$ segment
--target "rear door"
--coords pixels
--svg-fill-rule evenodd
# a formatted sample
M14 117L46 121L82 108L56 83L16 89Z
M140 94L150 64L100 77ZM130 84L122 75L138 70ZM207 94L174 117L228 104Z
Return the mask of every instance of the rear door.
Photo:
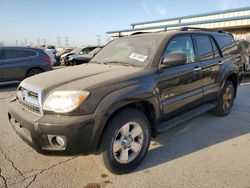
M202 86L202 76L201 72L200 63L196 62L193 38L190 34L181 34L183 35L178 35L171 39L169 43L166 46L164 53L164 57L170 53L176 51L180 51L184 52L187 56L187 62L185 65L170 67L166 68L160 72L158 81L157 86L158 86L163 107L164 115L165 119L168 120L175 117L184 112L197 106L201 104L202 100L203 93Z
M21 80L25 78L26 76L26 74L30 67L31 61L32 63L32 58L37 56L39 54L38 53L32 50L22 49L15 49L7 48L3 50L4 58L4 59L2 62L2 72L3 78L5 81L14 80Z
M198 60L200 64L202 69L202 73L203 91L204 93L203 102L207 102L215 99L216 98L219 91L219 83L217 79L217 75L219 74L220 68L220 64L222 60L222 57L218 49L218 46L215 41L210 35L204 34L195 34L196 47L198 56Z

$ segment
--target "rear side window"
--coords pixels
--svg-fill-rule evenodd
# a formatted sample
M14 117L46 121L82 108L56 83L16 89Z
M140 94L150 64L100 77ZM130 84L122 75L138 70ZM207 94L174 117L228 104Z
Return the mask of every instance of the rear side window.
M214 39L210 38L212 43L214 53L214 57L217 58L221 57L218 47L215 42Z
M195 62L195 55L194 51L193 42L191 36L185 35L183 36L177 36L172 39L171 40L166 48L164 52L164 57L166 57L169 53L174 52L184 52L186 54L187 58L187 63L190 63Z
M203 35L198 35L196 36L196 40L198 51L198 55L200 60L206 60L214 58L213 48L209 36Z
M29 50L25 50L9 49L5 49L5 51L4 49L2 53L4 58L4 59L8 60L9 59L27 58L30 57L35 56L38 54L34 51Z
M228 56L228 55L237 53L238 47L233 37L234 36L232 36L228 34L225 34L221 35L215 35L215 38L218 43L220 48L222 52L223 57L224 56Z

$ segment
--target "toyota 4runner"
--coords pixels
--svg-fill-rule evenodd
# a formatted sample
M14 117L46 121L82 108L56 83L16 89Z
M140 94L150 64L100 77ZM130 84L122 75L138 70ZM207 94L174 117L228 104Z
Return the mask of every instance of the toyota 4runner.
M236 44L232 35L222 31L213 31L195 28L183 28L177 31L157 33L136 34L132 36L119 38L109 43L87 64L48 72L25 79L19 86L15 97L9 104L8 117L14 129L20 137L39 152L45 154L94 154L99 161L100 157L105 165L111 172L119 174L128 172L137 167L146 155L151 138L204 112L211 111L218 116L224 116L230 113L237 93L237 87L242 78L243 64Z

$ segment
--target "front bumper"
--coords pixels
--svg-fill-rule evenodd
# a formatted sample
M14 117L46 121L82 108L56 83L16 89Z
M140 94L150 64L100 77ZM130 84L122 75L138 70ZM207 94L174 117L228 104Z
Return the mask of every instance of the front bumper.
M9 120L17 134L28 144L34 148L40 153L47 154L51 153L52 154L89 154L93 148L91 148L91 141L93 134L94 115L74 116L67 116L49 115L39 116L32 113L28 111L23 107L14 99L9 103L9 107L8 114ZM60 136L64 141L63 147L53 143L51 139L56 136Z

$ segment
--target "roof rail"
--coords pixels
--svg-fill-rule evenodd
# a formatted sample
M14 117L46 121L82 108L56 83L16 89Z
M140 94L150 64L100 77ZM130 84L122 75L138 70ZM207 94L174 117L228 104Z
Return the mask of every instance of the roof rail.
M132 35L137 35L142 34L153 33L151 32L136 32L131 34Z
M207 28L203 28L189 27L183 27L179 29L179 31L183 31L194 30L209 31L212 32L225 33L225 31L218 29Z

